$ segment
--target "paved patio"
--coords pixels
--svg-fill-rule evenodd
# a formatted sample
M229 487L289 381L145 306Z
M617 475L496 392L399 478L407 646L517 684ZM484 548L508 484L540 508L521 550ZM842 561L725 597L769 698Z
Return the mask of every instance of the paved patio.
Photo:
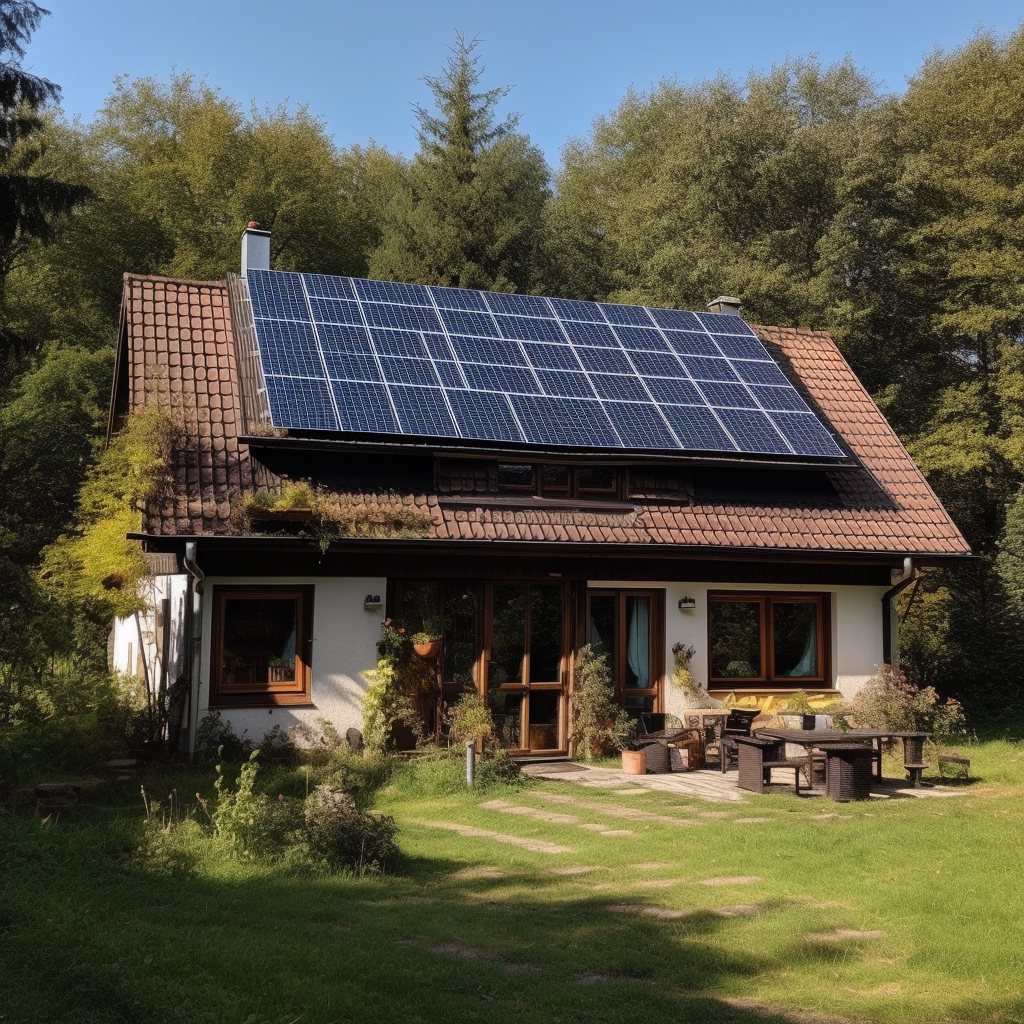
M523 763L522 770L533 777L576 784L584 787L613 790L634 789L663 791L716 803L743 802L759 795L738 789L738 773L734 771L723 774L716 769L664 774L630 775L616 768L590 766L570 761ZM890 779L872 782L872 799L906 798L938 798L962 795L967 790L936 785L912 788L904 780ZM791 794L794 790L791 783L773 783L767 791ZM824 797L823 793L801 793L812 798Z

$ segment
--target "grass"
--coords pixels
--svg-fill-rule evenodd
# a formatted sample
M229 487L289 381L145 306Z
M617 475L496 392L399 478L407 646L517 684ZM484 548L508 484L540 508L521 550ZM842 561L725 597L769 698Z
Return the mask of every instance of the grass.
M952 798L890 800L844 805L783 795L750 796L741 804L712 804L657 792L629 796L554 782L468 794L448 785L437 765L395 779L377 792L375 808L398 818L405 864L395 876L331 875L233 860L193 826L146 857L138 782L96 784L69 819L43 824L24 815L0 816L0 1020L5 1023L215 1022L219 1024L326 1024L330 1022L558 1022L562 1024L627 1021L832 1022L1024 1022L1021 829L1024 747L994 742L970 747L974 782ZM212 793L212 771L147 776L147 792ZM569 853L543 853L437 826L453 822L484 831L567 846ZM622 817L623 808L641 808L687 824ZM529 814L480 806L498 799ZM585 823L634 834L603 836ZM837 928L867 934L830 940ZM706 885L708 879L759 879Z

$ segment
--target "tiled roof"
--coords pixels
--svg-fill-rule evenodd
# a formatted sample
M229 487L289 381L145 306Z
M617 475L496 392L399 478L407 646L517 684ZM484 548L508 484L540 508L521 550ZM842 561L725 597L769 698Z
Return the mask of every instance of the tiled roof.
M795 380L861 465L829 474L840 499L823 508L698 502L692 495L674 501L654 496L633 502L633 507L619 511L502 507L491 495L480 494L480 502L448 502L439 494L401 494L403 503L432 513L434 539L660 545L712 548L778 549L932 555L968 555L969 548L923 476L826 332L773 327L756 329L785 371ZM176 461L177 494L148 511L146 530L154 535L231 533L230 503L242 490L275 482L236 440L241 429L239 396L227 290L224 282L194 282L126 275L119 371L127 382L118 413L157 401L182 425L185 440ZM360 494L362 502L393 505L395 495ZM470 480L463 495L483 490L476 480Z

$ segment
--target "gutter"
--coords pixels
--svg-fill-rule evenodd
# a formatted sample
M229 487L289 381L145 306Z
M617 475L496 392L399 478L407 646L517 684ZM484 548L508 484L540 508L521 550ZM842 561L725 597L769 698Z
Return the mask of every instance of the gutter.
M882 609L883 664L892 664L893 630L893 622L892 601L897 596L917 579L912 556L905 556L903 564L903 574L899 581L883 594L881 599Z
M205 576L196 563L197 542L193 540L185 543L183 565L188 576L187 589L187 607L185 628L186 672L189 698L187 743L190 762L194 758L198 725L199 701L199 686L201 671L202 625L202 598Z

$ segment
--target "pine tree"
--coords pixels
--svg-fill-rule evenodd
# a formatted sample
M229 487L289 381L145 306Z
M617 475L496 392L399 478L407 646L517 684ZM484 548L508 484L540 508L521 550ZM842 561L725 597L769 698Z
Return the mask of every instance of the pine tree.
M25 72L20 63L25 54L25 46L47 11L30 0L0 0L0 288L10 271L23 239L37 238L44 240L49 236L52 219L57 215L68 212L88 194L85 188L32 173L42 153L36 139L43 124L38 113L48 102L59 100L60 90L53 82ZM0 327L0 357L17 346L18 340L13 333Z
M425 78L438 112L415 106L420 147L386 213L381 243L370 259L371 276L432 284L486 289L527 291L537 281L541 248L542 215L548 196L548 170L540 152L517 130L517 115L496 121L496 104L510 92L507 86L480 91L481 68L474 52L478 41L466 42L460 35L442 75Z

